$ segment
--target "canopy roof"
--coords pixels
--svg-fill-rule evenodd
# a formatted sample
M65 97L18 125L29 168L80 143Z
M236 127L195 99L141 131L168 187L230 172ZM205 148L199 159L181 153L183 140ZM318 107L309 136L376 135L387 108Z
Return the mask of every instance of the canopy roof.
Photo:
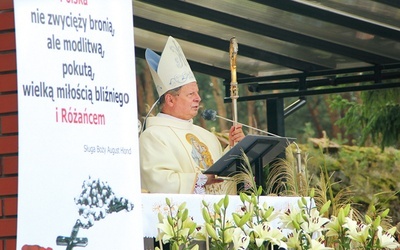
M282 89L294 89L294 92L288 92L280 97L293 96L302 96L321 93L309 91L315 87L331 87L322 93L327 93L380 88L398 87L400 76L400 2L396 0L275 0L159 0L133 0L136 56L143 58L146 47L158 52L162 51L168 36L172 36L178 40L193 70L225 79L228 83L231 78L229 54L229 42L232 37L236 37L238 43L237 74L239 84L250 84L249 89L258 93L263 90ZM372 81L378 83L371 86L347 86L331 90L334 85ZM262 99L270 96L257 94L249 97L241 97L241 100ZM384 84L387 79L391 79L390 83Z

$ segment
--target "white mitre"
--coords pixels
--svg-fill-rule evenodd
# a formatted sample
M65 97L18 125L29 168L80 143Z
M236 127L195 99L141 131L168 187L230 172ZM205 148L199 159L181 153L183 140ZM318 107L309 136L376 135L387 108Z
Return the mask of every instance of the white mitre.
M150 49L146 49L145 56L147 62L159 96L160 97L165 93L170 90L184 85L192 82L196 81L193 73L179 44L173 37L169 36L169 37L162 53L160 56Z

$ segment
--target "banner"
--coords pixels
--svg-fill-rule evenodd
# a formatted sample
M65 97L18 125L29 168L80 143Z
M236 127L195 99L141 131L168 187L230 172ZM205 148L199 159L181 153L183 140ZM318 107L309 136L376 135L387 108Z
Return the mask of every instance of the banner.
M143 249L142 219L138 141L138 129L134 53L132 1L128 0L113 1L97 0L14 0L17 58L19 130L19 176L17 249L64 249Z

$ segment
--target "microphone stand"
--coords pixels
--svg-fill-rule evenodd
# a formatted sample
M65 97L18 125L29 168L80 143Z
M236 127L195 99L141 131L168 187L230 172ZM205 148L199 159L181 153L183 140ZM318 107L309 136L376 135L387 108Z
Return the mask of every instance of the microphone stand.
M250 129L256 130L256 131L264 133L277 137L282 137L277 135L276 135L272 133L259 129L255 128L245 124L237 122L237 124L239 124ZM214 116L224 120L234 123L234 121L230 119L217 115Z

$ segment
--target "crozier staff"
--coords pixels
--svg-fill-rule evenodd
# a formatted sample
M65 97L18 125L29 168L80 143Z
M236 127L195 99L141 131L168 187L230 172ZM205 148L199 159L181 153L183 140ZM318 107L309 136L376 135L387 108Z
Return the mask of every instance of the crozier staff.
M229 192L227 183L215 178L216 176L201 174L222 156L223 152L220 142L214 134L194 124L193 119L198 113L201 99L197 82L186 59L180 46L174 38L169 37L161 56L149 49L146 50L145 56L159 96L158 100L160 113L153 117L148 117L144 123L145 130L141 134L139 139L141 176L142 189L146 190L152 193L167 193L224 194ZM230 146L243 139L244 135L240 124L231 127L229 135Z

